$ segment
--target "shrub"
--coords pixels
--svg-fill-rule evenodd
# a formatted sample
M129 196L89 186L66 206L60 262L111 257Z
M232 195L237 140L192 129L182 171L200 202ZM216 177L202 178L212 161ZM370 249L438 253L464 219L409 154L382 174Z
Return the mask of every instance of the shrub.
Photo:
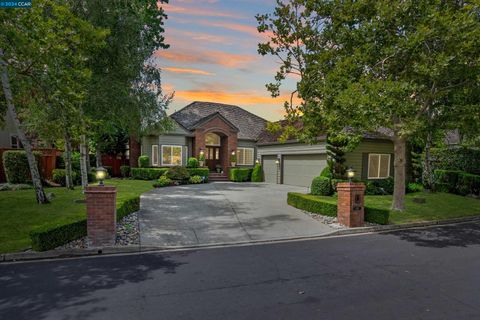
M457 189L457 193L461 195L480 195L480 175L475 175L467 173L460 173L458 176Z
M187 161L187 168L198 168L199 164L199 161L194 157L190 157Z
M201 176L200 176L194 175L196 176L191 176L189 179L189 183L192 184L199 184L203 182L203 180Z
M234 153L230 155L230 162L232 163L236 163L237 161L237 157L235 153Z
M126 178L130 176L130 172L131 170L130 166L125 165L120 167L121 174L123 178Z
M335 193L337 190L336 188L338 183L345 182L349 182L349 180L341 179L331 179L331 183L332 191L333 192Z
M411 193L420 192L424 190L423 185L419 183L408 183L407 186L406 191L407 193Z
M169 186L173 184L173 181L164 175L162 176L152 185L156 188Z
M107 176L108 178L113 176L113 170L112 166L103 166L103 169L104 167L107 171Z
M168 170L165 174L169 179L174 180L181 181L185 181L189 179L190 178L190 174L188 170L184 167L180 166L176 166L176 167L169 168Z
M264 181L263 174L263 169L261 164L256 164L253 170L252 169L251 181L254 182L262 182Z
M196 176L205 177L205 181L208 181L209 171L209 169L207 168L187 168L188 172L189 172L190 176Z
M480 150L463 147L459 148L451 148L433 149L431 150L434 168L439 170L443 170L464 171L468 173L475 174L480 174Z
M328 196L332 194L331 179L327 177L321 176L317 177L316 177L312 180L311 187L311 194L314 195Z
M148 168L150 165L150 160L148 156L144 155L143 155L138 158L138 164L140 168Z
M7 181L12 184L27 184L31 183L31 179L29 166L27 157L26 152L21 150L17 151L5 151L3 154L3 165ZM37 152L34 152L34 157L35 155L37 161L38 169L41 170L40 161L41 153Z
M231 168L229 172L229 180L235 182L244 182L251 181L251 178L253 169L251 168Z
M370 180L364 181L365 185L366 185L366 189L365 193L368 195L389 195L393 194L394 185L394 181L392 177L389 177L385 179L374 180Z
M320 177L326 177L332 179L333 177L333 173L331 171L330 167L329 166L325 167L322 171L321 170Z
M43 251L50 250L87 235L87 222L85 218L76 222L50 227L43 227L30 232L30 236L33 250L38 251ZM138 211L140 207L140 197L135 197L125 200L117 209L117 222L129 214Z
M458 178L462 171L456 170L435 170L434 173L435 189L436 187L437 191L453 193L457 193L457 188Z
M288 193L287 202L290 205L296 208L310 212L324 215L329 216L337 216L337 204L332 202L327 201L317 196L303 194L290 192ZM380 224L388 224L390 211L389 210L370 207L364 207L365 213L365 221Z
M64 169L54 169L52 172L52 180L56 183L61 185L62 186L66 186L66 170ZM79 185L81 182L81 178L79 173L75 171L72 171L72 181L74 185Z
M161 176L165 174L168 170L168 168L131 168L131 175L133 179L142 180L156 180Z

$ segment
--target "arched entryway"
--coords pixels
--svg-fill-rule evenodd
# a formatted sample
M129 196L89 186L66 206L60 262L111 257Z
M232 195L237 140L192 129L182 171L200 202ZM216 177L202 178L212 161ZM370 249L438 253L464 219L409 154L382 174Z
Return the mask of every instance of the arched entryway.
M205 134L205 159L206 165L211 171L215 171L217 167L221 167L222 165L222 136L214 132L210 132Z

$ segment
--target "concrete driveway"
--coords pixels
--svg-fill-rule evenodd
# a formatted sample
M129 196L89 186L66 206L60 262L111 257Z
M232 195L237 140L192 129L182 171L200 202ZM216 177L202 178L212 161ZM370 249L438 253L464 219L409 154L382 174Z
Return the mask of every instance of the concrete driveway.
M287 205L287 192L307 192L306 188L282 185L259 183L241 183L217 182L207 184L179 186L155 189L142 195L141 200L141 209L139 213L140 229L140 240L142 246L153 246L170 247L236 243L263 240L272 240L293 238L326 234L334 229L313 219L299 210Z

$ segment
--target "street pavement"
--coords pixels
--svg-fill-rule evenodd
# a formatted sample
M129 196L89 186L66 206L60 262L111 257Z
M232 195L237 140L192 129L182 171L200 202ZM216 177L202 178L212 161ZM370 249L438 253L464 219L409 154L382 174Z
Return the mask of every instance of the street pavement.
M307 188L275 184L259 183L246 183L216 182L207 184L177 186L173 188L159 188L143 194L141 198L141 208L139 212L140 232L140 241L142 246L168 247L206 245L258 241L315 236L327 234L335 230L331 227L316 220L299 210L287 205L287 192L307 192Z
M266 319L480 319L480 223L467 223L457 225L366 235L232 247L161 253L156 253L9 264L0 264L0 319Z

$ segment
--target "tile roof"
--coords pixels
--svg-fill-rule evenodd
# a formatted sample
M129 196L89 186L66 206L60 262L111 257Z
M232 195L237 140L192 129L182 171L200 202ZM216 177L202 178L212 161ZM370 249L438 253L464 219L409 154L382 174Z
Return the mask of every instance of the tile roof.
M189 130L193 130L196 124L200 122L201 120L214 114L218 113L234 125L239 130L238 135L238 139L243 139L256 140L266 126L267 122L268 121L237 106L210 102L195 101L182 109L173 113L170 117L172 118L182 126Z

